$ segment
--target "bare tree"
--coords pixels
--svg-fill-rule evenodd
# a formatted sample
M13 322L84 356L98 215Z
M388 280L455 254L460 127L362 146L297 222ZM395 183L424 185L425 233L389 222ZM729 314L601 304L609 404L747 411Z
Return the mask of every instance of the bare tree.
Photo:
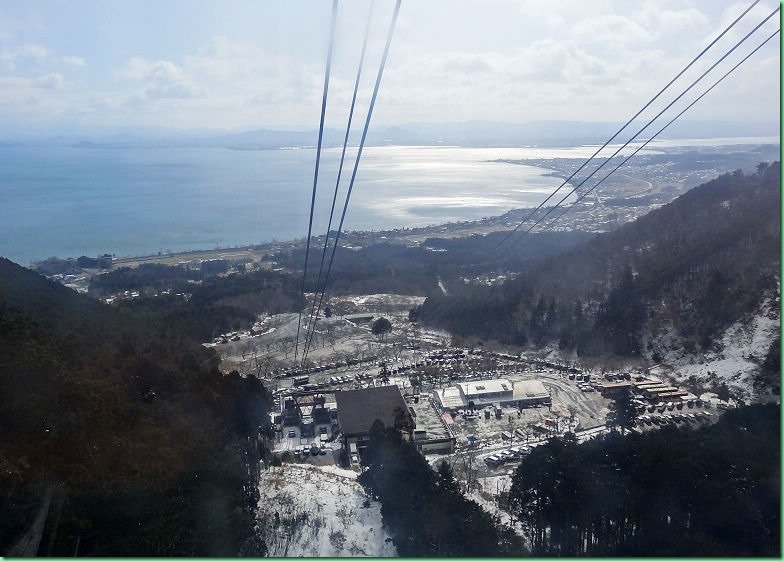
M462 450L455 453L452 457L451 467L456 474L459 474L464 492L470 492L478 486L478 469L475 455L472 451L466 450Z

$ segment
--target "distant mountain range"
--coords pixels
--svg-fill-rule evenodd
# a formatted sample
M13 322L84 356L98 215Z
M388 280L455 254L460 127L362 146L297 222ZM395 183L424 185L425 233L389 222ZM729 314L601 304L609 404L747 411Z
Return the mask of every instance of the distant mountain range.
M366 145L450 145L472 147L548 146L552 147L602 143L621 127L621 122L535 121L523 123L507 123L487 121L467 121L452 123L414 123L397 126L385 126L371 127ZM314 147L317 140L317 130L304 131L261 129L231 133L216 131L190 131L159 129L137 129L132 131L70 134L22 139L0 132L0 146L38 146L92 148L218 147L247 150ZM687 121L676 123L662 138L674 139L693 138L780 136L779 122ZM324 130L324 145L328 147L341 146L344 131L330 128ZM628 129L636 131L643 126L641 122ZM352 143L358 140L358 129L352 136Z

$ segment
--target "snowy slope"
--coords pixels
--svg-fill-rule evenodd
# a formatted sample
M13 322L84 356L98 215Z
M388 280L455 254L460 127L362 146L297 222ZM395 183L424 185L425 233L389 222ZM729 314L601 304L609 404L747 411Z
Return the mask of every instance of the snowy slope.
M521 537L525 537L523 529L517 521L506 511L500 508L497 503L497 493L507 492L511 489L512 475L501 475L497 476L481 477L477 479L478 487L465 496L474 501L490 514L498 517L501 523L511 528Z
M259 489L261 496L258 507L258 530L268 546L270 556L396 556L395 548L382 526L380 504L368 498L356 479L357 473L332 466L317 466L302 464L285 464L262 473Z
M766 298L753 315L735 323L726 330L713 350L698 356L683 353L677 339L670 333L659 333L657 341L663 357L662 364L672 369L668 376L677 382L694 378L705 383L720 383L725 382L733 393L749 396L754 396L753 380L772 343L780 333L779 320L780 315L777 297Z

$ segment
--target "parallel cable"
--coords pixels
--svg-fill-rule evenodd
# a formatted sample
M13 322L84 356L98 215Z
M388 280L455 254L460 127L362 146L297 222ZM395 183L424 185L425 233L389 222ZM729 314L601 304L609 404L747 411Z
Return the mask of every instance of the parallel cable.
M346 129L335 186L324 243L319 269L313 301L310 312L308 322L313 321L312 325L306 333L305 349L303 352L303 364L304 362L304 357L311 343L313 336L312 330L315 330L315 319L316 297L318 294L325 262L329 239L344 163L359 85L365 57L371 22L375 0L373 0L370 5L360 59L356 76L352 99Z
M315 317L317 319L322 306L327 285L330 276L335 255L338 245L349 203L365 142L377 96L396 24L402 0L396 0L395 6L387 36L386 42L376 79L373 92L370 103L357 153L338 228L336 234L329 261L324 283ZM304 365L305 356L303 356L303 363Z
M538 233L549 230L560 218L570 210L584 198L596 189L596 188L658 136L693 106L731 74L735 70L778 34L781 30L777 29L754 49L736 64L711 86L682 110L672 119L647 140L631 154L606 175L590 189L578 197L574 203L568 206Z
M333 49L338 6L338 0L333 0L329 44L325 72L317 147L310 211L305 257L302 282L302 293L303 299L305 294L305 286L312 229L320 160L324 126L325 115L328 93ZM302 310L300 309L299 313L295 346L295 363L297 358L302 316Z
M616 150L614 154L608 158L589 175L576 186L553 207L525 231L521 237L514 241L500 252L502 254L509 250L525 236L529 233L550 214L557 209L588 180L638 136L643 132L657 119L666 111L686 94L710 72L733 52L742 44L764 24L780 10L779 6L736 43L717 61L693 82L678 96L654 117L641 129L630 138L626 143ZM447 302L431 319L431 322L443 316L450 308L452 303ZM652 140L655 136L649 139L643 146ZM635 153L640 152L641 146ZM718 84L722 80L719 80L714 86ZM766 43L772 36L765 40ZM672 123L668 123L665 128ZM662 131L660 130L657 135Z
M596 151L581 165L552 193L531 212L511 231L498 243L494 250L496 250L513 236L523 224L529 220L554 196L606 147L642 113L646 109L656 100L680 77L735 25L741 19L761 0L756 0L749 6L694 58L652 98Z
M627 141L577 185L554 206L550 209L522 234L524 236L531 232L534 227L540 223L548 216L559 207L573 194L592 177L641 134L655 121L703 79L709 73L722 62L773 16L780 11L780 6L778 6L739 41L732 46L728 51L696 79L680 94L673 100L644 126L639 130ZM507 247L507 250L514 246L522 237L512 241Z

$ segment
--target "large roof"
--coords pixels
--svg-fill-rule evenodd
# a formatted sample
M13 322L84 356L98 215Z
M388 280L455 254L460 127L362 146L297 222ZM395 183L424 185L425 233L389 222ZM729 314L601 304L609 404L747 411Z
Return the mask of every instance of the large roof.
M459 388L452 386L441 389L438 389L434 392L441 405L442 408L447 409L458 409L466 406L466 403L461 394Z
M537 380L525 380L516 382L514 383L514 395L515 399L529 399L549 396L549 392L541 381Z
M337 403L338 417L341 429L345 435L354 435L368 433L377 418L386 426L395 426L395 412L398 407L410 417L407 406L399 388L395 385L363 389L340 391L335 393L335 398Z
M498 394L496 393L511 392L513 388L511 383L507 380L503 379L499 379L495 380L485 380L458 384L464 396L475 395L479 395L491 393Z

